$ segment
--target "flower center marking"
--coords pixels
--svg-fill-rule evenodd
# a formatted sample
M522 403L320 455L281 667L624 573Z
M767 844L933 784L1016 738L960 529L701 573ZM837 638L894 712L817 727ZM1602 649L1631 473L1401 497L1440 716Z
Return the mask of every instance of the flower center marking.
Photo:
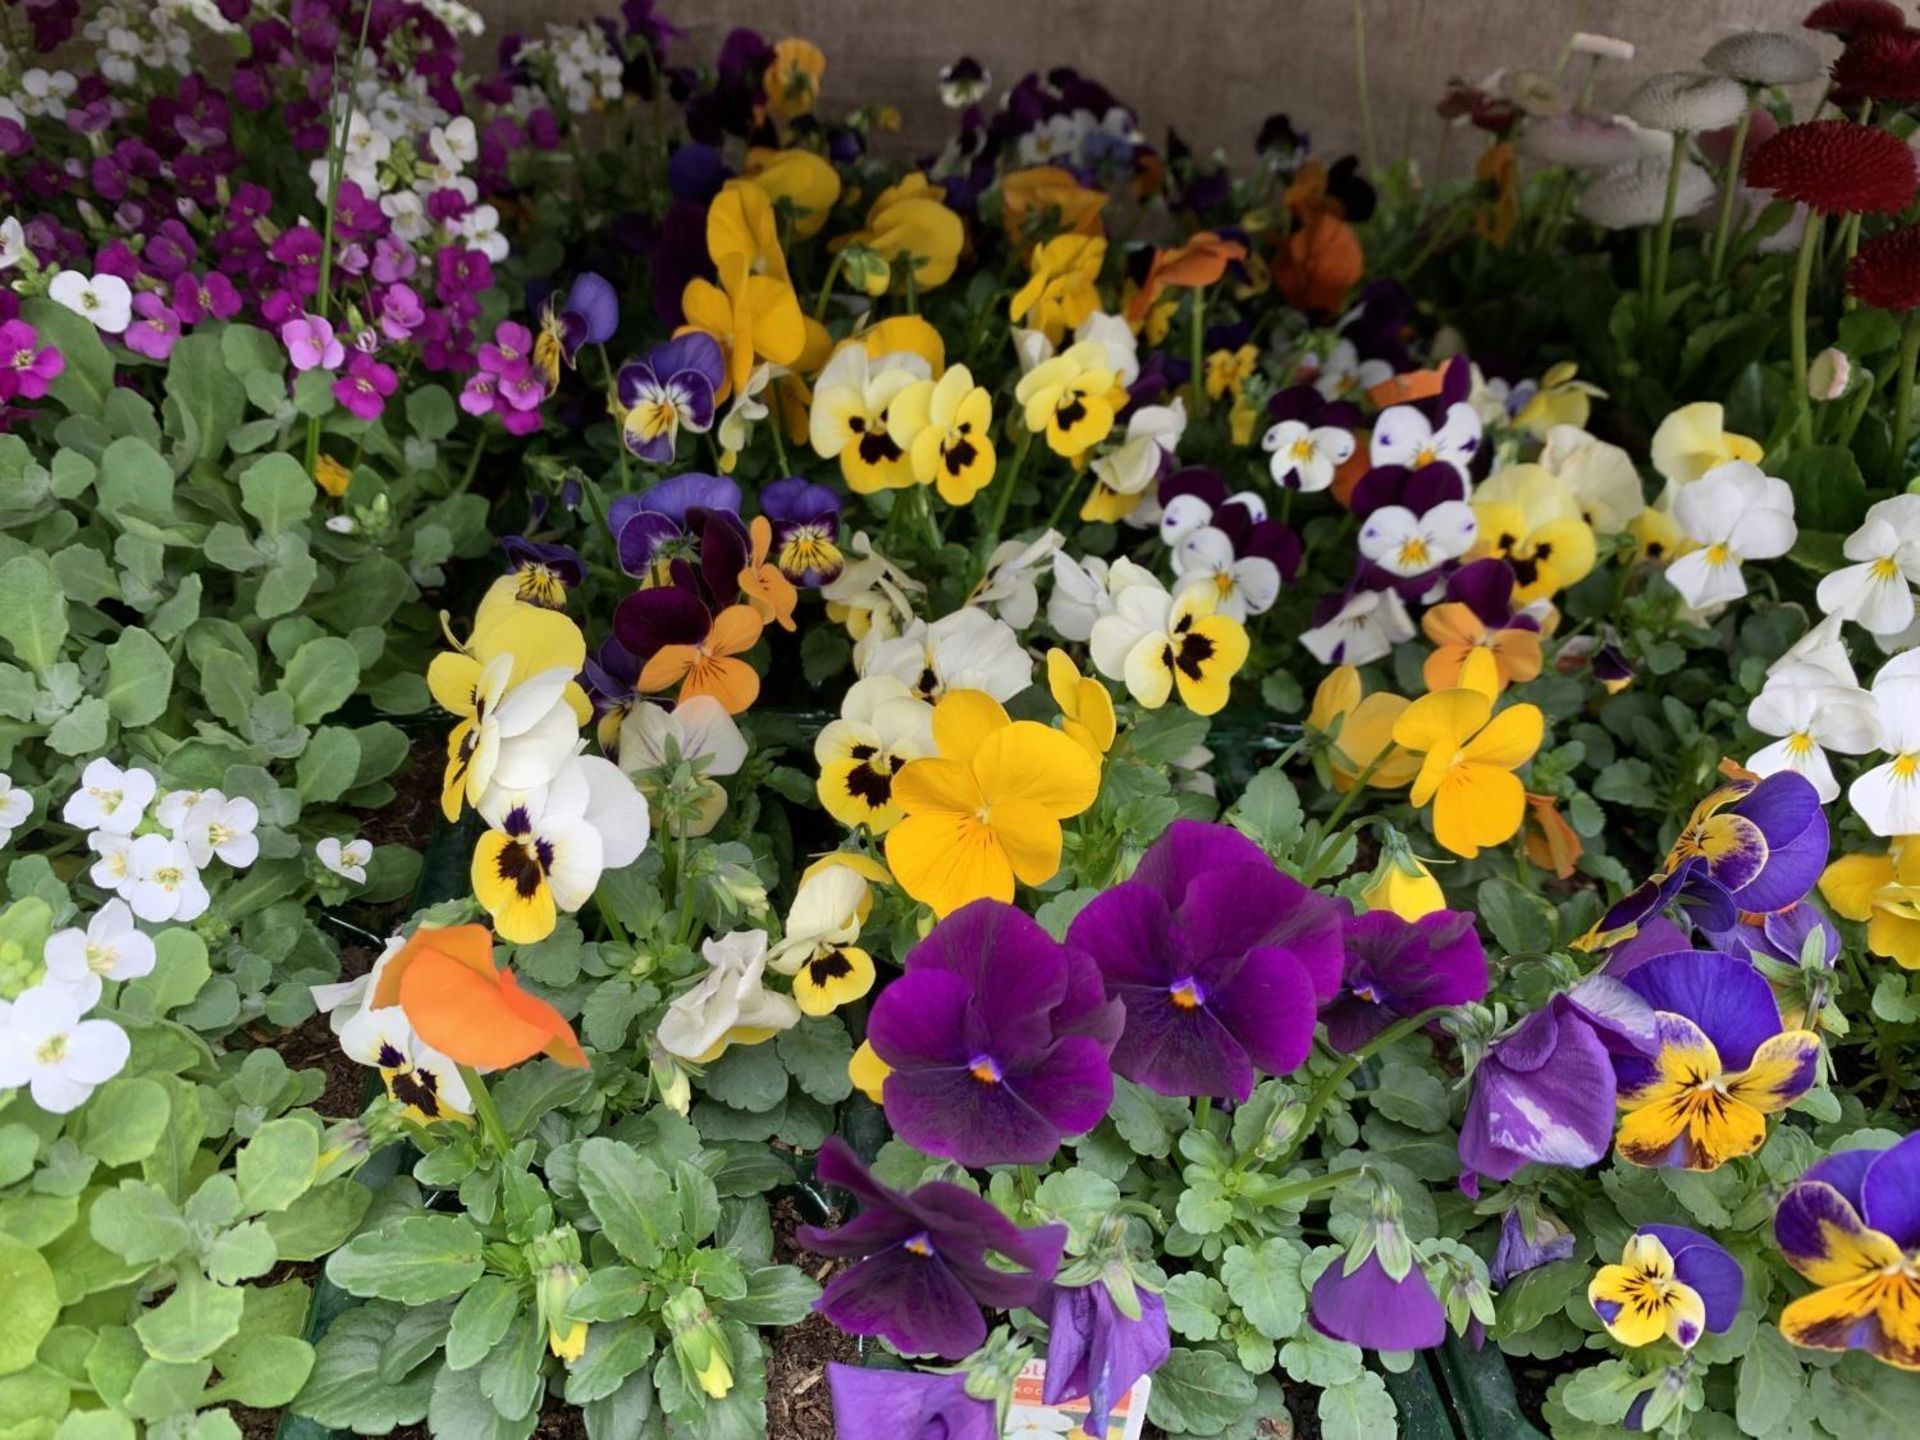
M1206 994L1202 984L1192 977L1185 977L1170 987L1169 992L1172 1003L1175 1007L1184 1010L1198 1009L1205 1002Z

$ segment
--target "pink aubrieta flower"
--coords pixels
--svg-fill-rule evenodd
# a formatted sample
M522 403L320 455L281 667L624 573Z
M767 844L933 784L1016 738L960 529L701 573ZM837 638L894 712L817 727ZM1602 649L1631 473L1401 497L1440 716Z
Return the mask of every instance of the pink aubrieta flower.
M388 287L381 295L379 324L381 332L391 341L400 342L409 339L413 333L425 320L425 312L418 295L410 285L397 283Z
M15 319L0 323L0 404L18 399L35 400L45 396L50 382L64 370L64 355L52 346L39 346L36 328L25 322Z
M482 370L504 378L527 373L534 344L534 335L527 326L507 320L496 327L492 341L479 346L479 363Z
M296 370L303 372L315 369L336 370L345 358L345 346L337 337L331 322L320 316L306 312L298 318L289 320L280 327L280 337Z
M134 318L123 335L123 342L135 353L157 361L167 361L181 335L180 316L156 293L147 291L137 294L133 301Z
M337 401L358 419L374 420L384 411L386 398L396 390L398 379L392 368L364 353L356 352L349 363L346 373L334 383L333 392Z

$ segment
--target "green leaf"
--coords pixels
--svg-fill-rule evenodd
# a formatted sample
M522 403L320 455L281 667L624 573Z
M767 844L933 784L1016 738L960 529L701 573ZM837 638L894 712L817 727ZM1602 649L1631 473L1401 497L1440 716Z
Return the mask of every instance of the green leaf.
M1518 1276L1501 1292L1496 1307L1496 1333L1502 1336L1524 1334L1534 1329L1549 1316L1560 1313L1577 1290L1584 1290L1589 1278L1589 1268L1581 1261L1567 1258L1528 1270Z
M57 660L68 633L67 604L47 560L38 554L20 554L0 565L0 638L10 646L15 656L42 678Z
M1374 1107L1389 1118L1423 1132L1438 1132L1446 1127L1450 1112L1450 1100L1446 1086L1438 1077L1414 1065L1394 1060L1382 1067L1379 1080L1369 1097Z
M4 1296L4 1305L0 1305L0 1376L23 1370L34 1363L41 1343L52 1330L61 1308L53 1271L39 1251L8 1235L0 1233L0 1296Z
M847 1098L852 1088L847 1068L854 1048L843 1023L835 1017L803 1019L800 1024L781 1033L774 1042L779 1058L793 1078L808 1095L824 1104L835 1104Z
M337 1317L317 1346L312 1372L290 1408L332 1429L375 1435L418 1422L426 1415L437 1369L427 1365L396 1385L379 1380L379 1362L405 1309L398 1304L377 1303L349 1309Z
M353 786L361 759L361 744L354 731L334 726L326 726L317 730L296 764L297 785L303 800L325 803L337 800Z
M768 1265L746 1271L747 1293L739 1298L716 1302L715 1308L730 1318L746 1324L765 1327L794 1325L804 1319L821 1293L820 1286L798 1269L788 1265Z
M284 1210L311 1188L319 1154L319 1133L313 1124L290 1115L262 1125L238 1154L235 1169L243 1208L247 1214Z
M359 656L349 641L336 637L320 637L302 644L289 662L278 688L289 698L296 719L302 724L311 725L338 709L352 695L360 674Z
M1866 484L1851 450L1839 445L1820 445L1798 451L1782 460L1772 472L1792 488L1794 499L1794 517L1798 525L1809 530L1848 533L1859 526L1867 508Z
M429 1428L434 1435L469 1440L525 1440L532 1432L539 1418L538 1406L529 1407L518 1420L503 1417L480 1386L480 1369L456 1371L442 1366L434 1376L428 1413Z
M169 356L165 382L166 396L182 417L180 428L194 441L194 459L217 460L246 411L246 388L225 362L222 337L215 331L197 331L179 338Z
M75 415L99 415L115 388L113 362L95 326L88 319L48 298L34 297L22 302L22 317L39 332L39 344L57 347L64 361L62 373L50 383L47 396Z
M623 1257L645 1270L660 1263L662 1236L671 1225L672 1185L666 1172L626 1144L604 1137L592 1137L581 1144L576 1156L577 1183L608 1239Z
M174 510L175 472L152 443L134 435L123 435L108 446L101 458L95 489L101 515L125 528L123 512L135 512L147 516L170 517Z
M145 1159L158 1144L171 1113L171 1103L165 1086L151 1079L122 1076L100 1087L81 1113L80 1148L109 1166L129 1165Z
M1354 1381L1322 1391L1316 1407L1323 1440L1397 1440L1396 1408L1381 1376L1371 1371L1363 1371Z
M166 710L172 688L175 664L165 649L146 629L128 628L108 648L108 682L104 697L112 717L124 725L139 726L152 722Z
M589 1327L585 1352L569 1369L565 1389L565 1398L570 1404L583 1405L612 1395L651 1358L655 1347L655 1338L651 1327L643 1321L618 1321Z
M1298 1383L1323 1388L1348 1383L1362 1371L1362 1353L1358 1347L1326 1335L1308 1325L1282 1347L1279 1360L1287 1375Z
M70 756L89 755L97 752L104 746L108 732L109 712L105 701L97 697L87 697L56 723L48 733L47 742L57 753Z
M1170 1153L1176 1137L1191 1125L1191 1112L1187 1102L1178 1098L1161 1096L1119 1076L1114 1077L1114 1102L1109 1113L1115 1128L1135 1153L1147 1157L1163 1159Z
M484 1275L460 1298L453 1310L445 1347L446 1365L453 1370L468 1369L482 1361L504 1335L509 1325L529 1301L520 1284L500 1276Z
M1281 851L1291 846L1300 836L1302 809L1295 787L1278 766L1272 766L1253 776L1228 818L1237 829L1270 851Z
M265 535L276 535L309 517L317 487L292 455L278 454L265 455L248 468L240 477L242 508L259 522Z
M1739 1363L1736 1393L1735 1418L1747 1435L1763 1435L1780 1424L1798 1406L1806 1386L1806 1375L1793 1348L1773 1325L1760 1326Z
M1198 1342L1212 1341L1219 1336L1229 1305L1229 1297L1224 1286L1211 1276L1197 1270L1183 1272L1172 1277L1164 1292L1168 1325L1172 1331L1186 1339Z
M1298 1329L1306 1311L1307 1294L1300 1281L1301 1254L1293 1242L1276 1236L1252 1248L1239 1245L1228 1248L1221 1261L1220 1276L1231 1298L1261 1335L1276 1341L1290 1338Z
M61 1421L57 1430L53 1432L53 1440L138 1440L133 1420L112 1410L76 1410L68 1413Z
M1553 948L1553 910L1547 902L1504 876L1495 876L1481 883L1476 893L1478 911L1499 946L1509 954L1543 953Z
M380 1230L358 1235L330 1258L325 1269L329 1279L352 1294L396 1300L416 1306L460 1294L482 1274L481 1234L465 1217L421 1214L402 1219Z
M211 975L205 942L190 929L176 926L162 931L155 936L156 965L151 974L129 982L123 994L139 995L147 1013L164 1014L192 1002Z
M541 1385L542 1371L546 1354L545 1330L531 1309L518 1314L503 1338L476 1369L465 1373L476 1378L479 1389L501 1416L511 1419L536 1415Z
M368 1187L348 1179L334 1180L308 1191L283 1210L266 1214L261 1220L273 1237L279 1258L292 1261L311 1261L331 1253L354 1233L372 1201L373 1193Z
M261 1333L240 1335L216 1353L215 1361L222 1380L207 1393L206 1402L230 1401L256 1409L276 1409L287 1405L305 1385L315 1365L315 1349L303 1339L294 1336Z
M129 1178L121 1181L118 1188L101 1193L93 1202L89 1216L89 1230L95 1241L130 1264L157 1264L172 1259L193 1242L192 1232L174 1204L158 1188L144 1181Z
M733 1045L707 1069L704 1086L708 1094L722 1103L752 1113L771 1111L787 1095L788 1075L774 1046L766 1043L757 1045Z
M152 1358L171 1363L186 1363L205 1359L239 1332L244 1310L244 1290L212 1282L192 1269L180 1271L175 1288L164 1302L135 1321L133 1327Z
M1170 1434L1216 1435L1251 1406L1258 1393L1253 1379L1233 1361L1216 1352L1175 1348L1153 1378L1147 1419Z
M222 1284L235 1284L267 1274L279 1258L272 1234L262 1221L247 1221L220 1234L208 1249L206 1262L208 1274Z

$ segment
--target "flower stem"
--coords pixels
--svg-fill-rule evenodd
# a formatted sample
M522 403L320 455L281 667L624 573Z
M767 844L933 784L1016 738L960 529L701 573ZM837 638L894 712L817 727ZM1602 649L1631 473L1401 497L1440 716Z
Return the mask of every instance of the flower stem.
M1920 310L1909 310L1905 316L1895 381L1893 443L1892 456L1896 471L1894 481L1897 488L1906 489L1906 463L1911 427L1912 401L1917 358L1920 358Z
M1047 519L1046 528L1050 530L1058 528L1070 506L1071 502L1078 493L1082 474L1069 475L1068 480Z
M1730 237L1732 215L1742 169L1744 151L1749 133L1752 110L1750 106L1741 114L1732 141L1709 260L1709 284L1717 284L1721 276Z
M601 343L596 345L607 387L609 407L615 415L619 415L618 381L605 344ZM620 431L618 439L618 458L623 491L631 488L630 463L630 453L625 439L624 422L615 427Z
M1212 1109L1212 1096L1202 1095L1197 1098L1194 1111L1194 1128L1205 1131L1210 1120Z
M1205 417L1206 405L1204 351L1205 329L1205 290L1197 286L1191 291L1190 340L1190 409L1196 421Z
M488 1145L503 1161L512 1148L497 1108L482 1076L473 1067L462 1064L458 1068L474 1105L474 1112Z
M982 535L976 559L975 572L969 583L969 590L983 576L990 556L999 543L1013 494L1034 440L1033 431L1026 431L1022 436L1011 464L1007 468L1004 478L998 481L998 491L994 496L988 524Z
M460 478L451 494L457 495L465 493L471 485L476 475L479 464L488 446L489 434L483 429L470 454L468 462Z
M1361 1064L1398 1041L1448 1012L1453 1006L1435 1006L1395 1022L1370 1041L1351 1052L1325 1077L1308 1098L1293 1144L1281 1159L1291 1156L1312 1133L1319 1116L1330 1102L1339 1087Z
M1796 396L1799 438L1803 445L1811 446L1813 439L1811 401L1807 386L1808 362L1807 307L1813 261L1818 251L1823 217L1819 211L1811 211L1808 216L1796 264L1790 303L1791 382Z
M834 254L825 277L814 308L814 319L824 322L825 314L831 297L833 286L843 266L845 251L843 250Z
M1667 282L1679 176L1683 164L1686 132L1674 131L1661 219L1656 233L1651 284L1649 288L1646 323L1649 334L1658 326Z

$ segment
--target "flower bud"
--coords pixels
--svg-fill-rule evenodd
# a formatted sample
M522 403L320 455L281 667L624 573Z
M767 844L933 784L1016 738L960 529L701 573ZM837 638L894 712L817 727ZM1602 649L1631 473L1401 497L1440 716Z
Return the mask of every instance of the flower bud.
M699 1289L688 1288L675 1293L663 1307L663 1317L668 1325L675 1356L685 1384L713 1399L724 1398L733 1387L734 1380L729 1343Z
M1389 910L1410 923L1446 907L1446 897L1428 867L1414 855L1403 839L1395 831L1384 847L1380 863L1360 898L1369 910Z
M662 1104L683 1118L689 1113L691 1097L690 1079L685 1071L671 1057L657 1051L650 1060L650 1075Z
M588 1324L567 1315L569 1303L586 1279L577 1232L569 1225L562 1225L531 1241L525 1249L536 1281L536 1305L540 1320L546 1330L550 1352L570 1367L584 1353Z
M1849 357L1838 348L1828 347L1820 352L1809 364L1806 379L1807 391L1812 400L1820 402L1832 401L1841 398L1849 387L1851 376L1851 363Z
M886 293L891 284L892 274L889 262L877 252L862 246L848 246L842 257L842 268L851 286L872 297L877 297Z

